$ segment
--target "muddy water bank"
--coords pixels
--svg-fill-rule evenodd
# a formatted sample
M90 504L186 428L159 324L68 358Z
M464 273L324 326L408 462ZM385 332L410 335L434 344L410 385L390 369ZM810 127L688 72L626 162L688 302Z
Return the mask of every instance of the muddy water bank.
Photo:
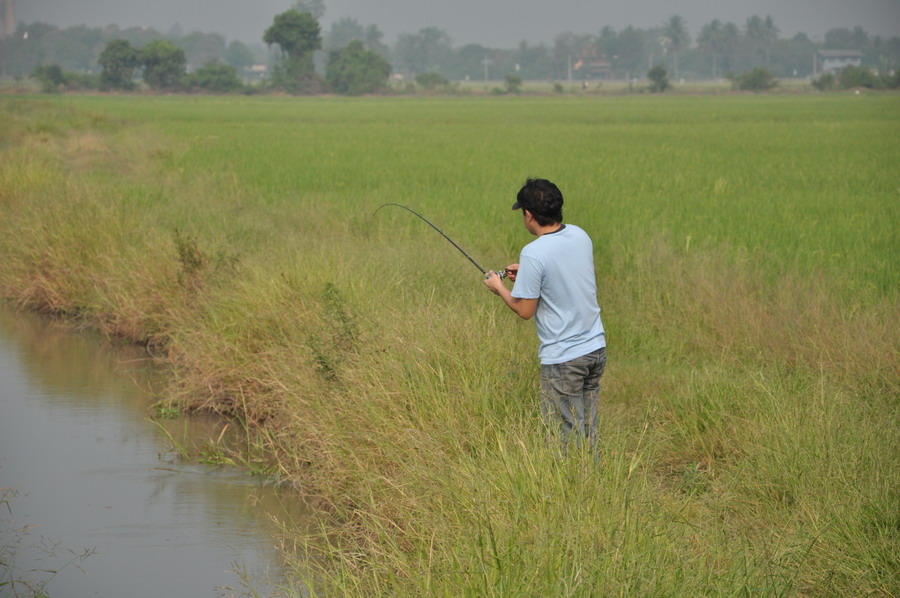
M0 307L0 479L5 505L0 505L0 548L3 552L0 581L17 581L20 595L29 595L25 582L51 596L83 597L92 596L238 596L249 588L265 596L281 583L277 520L303 521L308 515L300 500L289 492L263 485L260 480L234 468L220 468L183 460L173 444L202 448L223 437L224 420L205 416L158 420L165 430L150 420L161 375L144 351L132 346L115 347L91 333L74 333L60 323Z

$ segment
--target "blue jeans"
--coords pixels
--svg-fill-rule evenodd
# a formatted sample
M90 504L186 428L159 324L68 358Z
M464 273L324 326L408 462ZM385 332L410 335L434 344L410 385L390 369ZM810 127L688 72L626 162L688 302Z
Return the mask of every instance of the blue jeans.
M552 433L558 435L563 455L565 453L569 442L572 438L578 443L586 443L590 450L596 453L598 446L598 408L600 389L600 379L605 369L606 363L605 347L570 361L558 364L541 365L541 409L545 422Z

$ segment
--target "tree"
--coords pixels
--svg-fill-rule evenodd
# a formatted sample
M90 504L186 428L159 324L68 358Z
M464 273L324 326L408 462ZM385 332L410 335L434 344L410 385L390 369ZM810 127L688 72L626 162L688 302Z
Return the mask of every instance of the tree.
M89 71L96 67L98 52L103 45L104 40L101 34L101 30L97 28L89 28L82 25L59 30L52 38L46 40L53 46L48 48L47 57L57 63L66 70Z
M804 33L797 33L790 39L780 39L773 44L770 59L770 68L775 76L782 77L805 76L812 75L812 66L810 57L814 55L819 46L815 45Z
M324 48L330 52L342 49L355 40L361 41L365 49L372 51L387 59L389 54L388 48L382 41L384 34L374 25L363 26L355 19L348 16L333 23L324 41Z
M690 43L690 36L687 30L685 21L680 15L672 15L663 27L663 35L662 39L664 47L672 50L674 65L674 69L675 77L678 78L678 53L682 48L687 47Z
M700 34L697 39L701 51L712 55L712 78L717 79L717 60L718 56L726 47L725 33L721 21L716 19L703 26Z
M224 36L218 33L203 33L198 31L194 31L178 40L177 43L184 51L188 62L193 67L198 67L209 63L216 60L222 60L226 52L227 45Z
M554 46L552 51L554 71L554 77L562 79L568 79L572 69L577 70L578 59L586 57L591 53L589 48L594 45L594 36L587 34L577 34L570 32L564 32L554 37Z
M728 58L728 63L729 67L733 67L734 58L734 54L740 42L740 29L734 22L726 22L722 28L723 52Z
M186 60L184 52L181 48L166 40L158 39L144 46L140 51L140 61L144 68L143 79L152 89L160 89L176 87L181 83L181 79L185 74Z
M140 63L139 51L134 48L126 39L114 39L107 43L98 60L101 67L101 87L109 89L117 89L130 90L135 86L132 80L134 70Z
M384 88L392 70L391 66L383 57L376 53L366 49L361 40L353 40L343 49L331 52L327 67L326 79L329 85L335 92L349 95L358 95L377 92Z
M745 33L748 39L757 42L762 42L764 38L763 27L763 19L757 15L752 16L747 18L745 25Z
M620 58L619 62L627 71L629 75L637 76L642 70L646 62L647 34L629 25L618 34L618 50Z
M765 62L765 66L769 66L770 55L772 46L778 41L779 28L775 25L773 17L770 15L766 15L763 25L764 45L766 59Z
M866 32L861 27L857 26L852 30L848 28L835 28L826 32L824 40L825 48L830 49L847 49L862 50L871 44L871 40Z
M384 36L383 32L374 24L369 24L365 30L364 45L369 50L377 53L386 59L389 57L389 50L382 40Z
M196 70L192 73L184 77L184 84L189 87L197 88L209 91L223 93L236 91L244 87L241 81L237 76L236 68L228 64L216 61L212 61Z
M176 22L169 29L166 34L166 39L175 43L179 40L184 36L184 30L180 23Z
M610 58L618 54L618 37L614 28L608 25L602 28L599 34L596 38L596 43L602 54Z
M284 57L293 61L309 60L311 65L311 56L313 52L321 48L320 26L311 13L297 11L292 9L275 16L273 24L265 31L263 39L270 46L274 44L278 45Z
M247 67L255 63L253 54L247 45L237 40L234 40L229 43L225 52L224 58L226 62L236 68L240 68Z
M664 67L657 65L650 69L647 73L647 78L651 81L650 90L653 92L664 92L669 86L667 75L667 72Z
M0 39L0 60L2 60L4 73L8 75L27 76L33 73L41 64L49 61L46 50L47 42L59 28L52 25L38 22L27 24L20 22L17 27L14 35Z
M521 41L519 47L513 57L516 64L520 65L520 71L524 79L545 79L549 77L552 67L552 59L549 48L544 44L530 45L525 41ZM486 52L482 52L482 58ZM476 69L475 73L480 72Z
M767 14L764 19L756 15L747 18L745 27L747 38L763 49L765 56L765 66L768 66L771 45L778 39L779 30L775 24L772 16Z
M437 69L443 64L447 63L452 52L451 41L447 33L437 27L428 27L419 30L417 34L400 34L397 39L396 50L396 56L402 66L409 71L415 74Z
M291 9L276 16L272 25L265 31L263 41L270 46L276 43L282 52L282 62L276 69L274 76L276 84L292 92L317 91L319 81L313 70L313 56L315 51L321 48L322 41L319 24L311 13Z
M330 51L336 51L347 46L353 41L357 40L362 41L366 39L366 29L355 19L351 17L345 17L333 23L329 32L325 38L324 48Z
M323 17L326 10L325 5L323 0L294 0L292 8L298 12L311 14L317 21Z

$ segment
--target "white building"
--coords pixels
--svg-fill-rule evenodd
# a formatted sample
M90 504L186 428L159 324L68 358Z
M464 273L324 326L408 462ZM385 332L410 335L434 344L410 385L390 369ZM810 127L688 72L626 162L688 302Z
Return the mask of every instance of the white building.
M848 66L861 66L862 63L863 53L857 50L820 50L815 53L814 75L830 72L836 74Z

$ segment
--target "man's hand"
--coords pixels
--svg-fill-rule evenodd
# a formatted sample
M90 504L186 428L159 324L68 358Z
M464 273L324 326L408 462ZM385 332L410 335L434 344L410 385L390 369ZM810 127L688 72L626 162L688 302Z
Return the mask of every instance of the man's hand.
M522 318L527 320L534 316L536 311L539 299L524 299L512 297L510 290L508 290L497 273L493 271L488 271L485 276L484 283L491 291L501 297L508 307L514 312ZM511 269L514 272L509 276L513 281L519 265L515 264L507 268L508 273Z
M506 267L505 270L507 276L511 281L515 282L517 274L519 268L519 264L515 263L517 264L512 264Z
M501 289L506 289L502 281L502 280L496 272L489 270L485 276L484 283L494 294L501 295Z

